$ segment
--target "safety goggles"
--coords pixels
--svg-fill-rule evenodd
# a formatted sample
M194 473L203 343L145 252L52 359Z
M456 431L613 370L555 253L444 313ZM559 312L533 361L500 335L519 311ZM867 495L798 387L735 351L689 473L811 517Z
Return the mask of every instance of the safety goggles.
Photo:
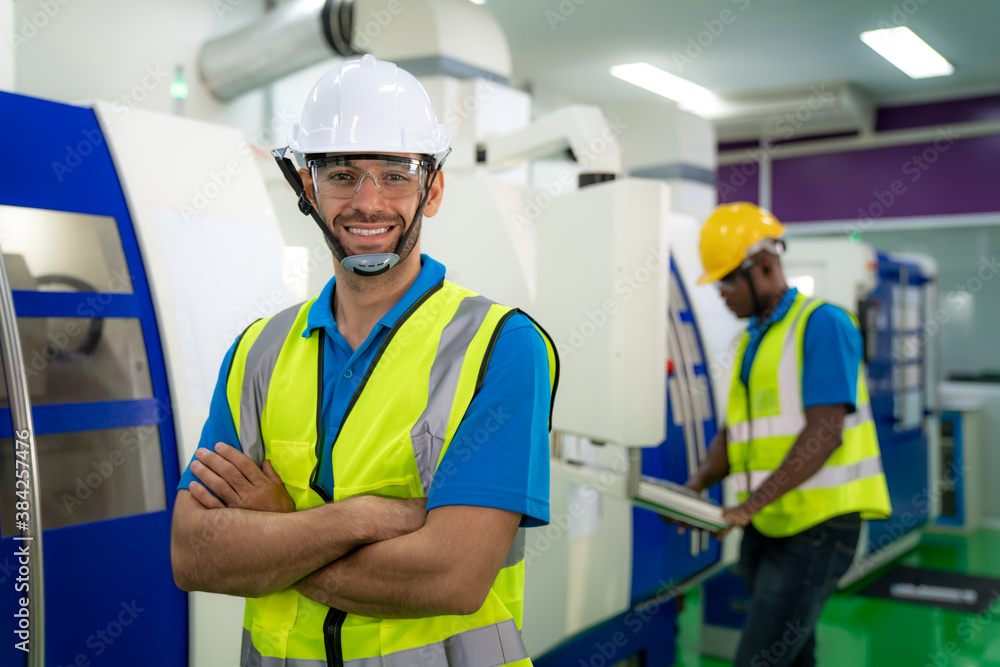
M742 275L759 262L753 259L747 259L738 267L717 281L716 284L719 290L723 292L734 292L737 287Z
M380 196L386 199L401 198L416 194L424 188L433 169L430 162L411 158L378 154L353 154L309 159L308 164L318 195L325 198L351 199L359 192L366 178L370 178Z

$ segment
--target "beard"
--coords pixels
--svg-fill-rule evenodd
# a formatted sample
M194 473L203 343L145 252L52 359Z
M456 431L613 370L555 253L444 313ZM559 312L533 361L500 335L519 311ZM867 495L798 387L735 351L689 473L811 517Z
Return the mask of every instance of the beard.
M386 223L400 229L400 234L407 234L406 220L401 215L383 211L369 215L357 212L344 216L337 216L333 221L333 230L341 229L345 235L351 235L345 229L353 224L365 224ZM345 247L342 238L337 238L337 233L332 233L345 256L391 252L398 255L400 264L406 259L418 243L421 229L422 214L411 224L414 228L407 238L403 247L365 249L362 241L362 249L357 252L352 252ZM332 243L329 236L324 235L325 243L339 264L339 253ZM356 239L352 238L352 243L356 243Z

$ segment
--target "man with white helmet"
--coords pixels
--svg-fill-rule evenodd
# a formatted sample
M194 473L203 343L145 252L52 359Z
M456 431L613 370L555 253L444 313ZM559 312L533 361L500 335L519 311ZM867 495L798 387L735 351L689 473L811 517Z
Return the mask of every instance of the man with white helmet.
M421 217L435 215L443 198L442 164L449 151L447 136L419 82L396 66L365 55L324 76L313 90L288 145L303 166L297 171L281 149L274 156L299 198L300 209L316 221L337 261L333 278L317 298L249 326L226 356L198 451L182 478L173 516L172 559L178 586L247 597L241 665L294 666L531 665L520 637L524 579L524 528L548 522L548 429L559 367L549 336L524 313L489 301L444 279L445 267L419 252Z

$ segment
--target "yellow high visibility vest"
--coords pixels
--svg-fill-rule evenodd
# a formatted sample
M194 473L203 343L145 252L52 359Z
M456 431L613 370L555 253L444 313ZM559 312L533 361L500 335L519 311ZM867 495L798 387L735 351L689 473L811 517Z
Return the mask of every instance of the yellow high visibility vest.
M259 465L268 457L300 511L365 493L398 498L426 497L436 469L483 379L495 339L514 309L501 306L444 280L424 294L387 333L349 406L333 448L323 449L317 434L317 408L322 388L321 330L303 337L312 300L250 325L237 345L227 383L227 395L243 451ZM474 614L413 619L378 619L333 610L289 589L246 601L241 665L304 667L410 667L414 665L446 665L452 667L531 666L520 636L523 608L524 568L524 529L519 529L512 547L482 607ZM320 457L332 457L334 486L332 499L317 482ZM558 380L558 359L551 338L536 324L547 345L552 396Z
M727 450L733 482L741 503L780 466L806 423L802 397L802 365L804 336L808 317L824 302L799 294L782 320L772 324L765 333L751 366L748 387L739 377L750 334L745 333L738 347L731 380L727 416ZM799 486L763 508L753 518L753 524L764 536L779 537L796 534L832 517L859 511L863 519L886 519L892 514L862 362L858 370L856 412L845 417L842 442L818 472Z

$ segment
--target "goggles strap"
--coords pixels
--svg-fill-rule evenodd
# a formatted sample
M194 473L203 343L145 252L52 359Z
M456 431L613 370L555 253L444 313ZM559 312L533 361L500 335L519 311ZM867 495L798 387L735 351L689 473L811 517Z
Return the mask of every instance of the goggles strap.
M288 147L272 150L272 155L286 180L297 195L299 211L304 215L310 215L319 227L337 257L338 262L346 258L346 253L334 237L320 214L308 199L303 182L293 162L284 155Z
M395 249L395 254L400 255L408 240L411 234L417 228L417 222L421 216L425 205L429 197L432 185L435 181L452 149L450 147L447 152L436 165L434 170L431 175L429 181L418 206L410 226L401 237Z

